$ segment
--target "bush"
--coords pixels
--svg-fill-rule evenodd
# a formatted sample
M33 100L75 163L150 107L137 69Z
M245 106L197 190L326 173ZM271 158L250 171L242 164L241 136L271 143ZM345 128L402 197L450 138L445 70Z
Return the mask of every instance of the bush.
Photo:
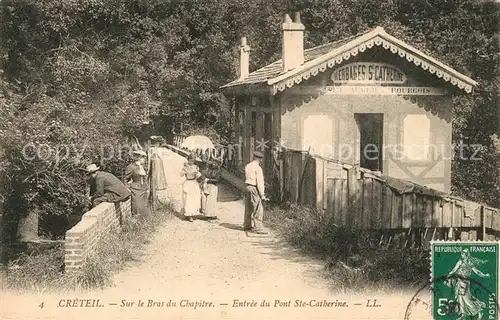
M428 253L421 250L409 249L383 248L378 246L378 238L369 232L340 228L334 223L332 215L293 204L273 207L266 211L266 224L278 232L281 237L290 244L308 254L322 258L325 262L326 277L330 280L336 290L358 290L384 287L389 288L399 285L405 285L412 286L428 280Z
M310 208L304 207L294 204L287 204L280 207L275 207L265 214L269 219L268 223L277 230L284 239L293 245L297 246L306 251L317 254L321 253L328 256L337 255L344 257L348 256L355 245L359 243L360 234L339 228L333 221L333 216Z

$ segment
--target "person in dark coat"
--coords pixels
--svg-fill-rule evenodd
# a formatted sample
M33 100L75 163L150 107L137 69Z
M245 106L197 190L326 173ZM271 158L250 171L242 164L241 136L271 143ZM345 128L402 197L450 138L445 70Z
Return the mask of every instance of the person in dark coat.
M87 166L85 170L88 176L90 187L90 199L93 207L95 207L101 203L104 202L116 203L128 200L130 196L130 191L119 179L112 174L104 171L99 171L99 167L92 163L91 165Z
M217 159L207 163L206 167L201 172L204 178L202 186L202 202L201 206L203 214L208 217L216 218L217 201L218 193L218 184L221 179L221 168L220 163Z
M127 166L125 170L124 180L131 192L131 211L132 215L142 215L140 214L149 215L149 210L147 201L148 199L148 176L144 167L147 156L146 152L139 150L134 152L134 154L138 159Z

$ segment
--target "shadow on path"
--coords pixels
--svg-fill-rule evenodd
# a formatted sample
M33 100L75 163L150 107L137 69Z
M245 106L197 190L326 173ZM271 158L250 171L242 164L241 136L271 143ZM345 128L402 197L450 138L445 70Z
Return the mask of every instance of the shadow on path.
M263 241L253 242L252 245L260 249L265 249L261 250L261 254L268 255L270 259L274 260L281 259L285 259L291 262L303 263L307 263L309 264L314 263L319 265L323 265L325 263L321 259L314 255L305 253L299 249L293 247L282 240L278 239L274 236L275 237L269 237L269 241Z
M195 215L191 217L195 220L207 221L209 222L218 220L218 217L216 216L207 216L203 215L199 214L201 215ZM186 221L188 219L180 212L173 211L172 214L177 218L182 221Z
M243 228L243 226L241 225L229 223L220 223L219 225L225 228L233 230L244 231Z
M218 220L218 217L216 216L210 216L200 215L197 215L193 216L193 219L205 221L211 221Z
M172 214L177 218L182 221L185 221L186 219L184 215L180 212L178 212L174 210L172 210Z
M266 229L270 231L269 234L260 234L244 231L242 224L234 223L234 215L231 217L221 213L222 222L218 225L227 229L239 231L245 234L250 241L252 246L256 247L259 253L264 255L268 255L271 260L275 260L284 259L291 262L320 265L325 263L315 255L305 253L289 244L267 226ZM240 191L224 182L219 185L218 202L220 198L228 199L228 202L234 202L240 199ZM244 210L244 204L239 202L238 206L243 213ZM234 211L234 206L230 208ZM236 199L231 201L229 199ZM230 218L229 222L227 218Z

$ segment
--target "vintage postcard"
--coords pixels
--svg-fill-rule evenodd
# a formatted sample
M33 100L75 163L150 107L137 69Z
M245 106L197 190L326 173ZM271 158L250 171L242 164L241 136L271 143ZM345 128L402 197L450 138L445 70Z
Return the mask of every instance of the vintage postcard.
M319 1L263 0L0 0L0 319L271 319L490 320L499 319L500 163L499 1L489 0L323 0Z

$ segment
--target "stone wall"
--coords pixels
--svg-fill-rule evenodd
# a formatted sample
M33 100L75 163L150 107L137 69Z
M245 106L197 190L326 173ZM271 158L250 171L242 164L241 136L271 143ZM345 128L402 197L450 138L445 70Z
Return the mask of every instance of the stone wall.
M95 252L99 242L103 237L110 232L119 228L122 223L130 217L131 213L131 204L129 199L125 202L115 204L111 203L102 203L84 214L81 221L72 228L66 232L64 248L65 250L65 271L72 271L76 270L82 266L85 260Z

